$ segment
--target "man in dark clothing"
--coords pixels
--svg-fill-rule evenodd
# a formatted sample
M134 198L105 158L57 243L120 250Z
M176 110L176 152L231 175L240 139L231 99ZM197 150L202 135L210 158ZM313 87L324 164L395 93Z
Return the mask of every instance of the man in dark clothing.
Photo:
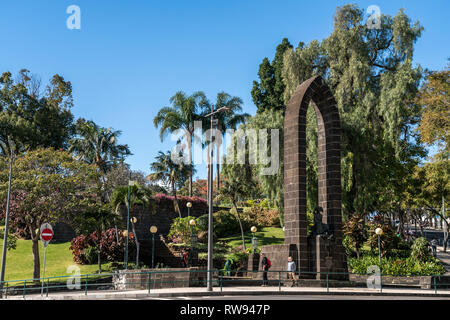
M263 282L262 286L266 286L268 285L268 281L267 272L269 268L268 262L266 257L264 253L261 254L262 259L261 266L262 264L263 276Z
M431 241L432 253L435 258L436 258L437 254L437 241L434 237Z

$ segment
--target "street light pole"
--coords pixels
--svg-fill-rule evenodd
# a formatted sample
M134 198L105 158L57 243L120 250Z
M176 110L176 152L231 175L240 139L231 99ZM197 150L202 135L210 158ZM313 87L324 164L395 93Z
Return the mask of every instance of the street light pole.
M207 273L207 291L212 291L212 273L211 271L213 267L213 202L213 187L213 156L214 150L213 139L214 107L212 104L211 108L210 125L210 145L209 172L209 178L208 185L209 183L208 202L209 207L208 210L208 250Z
M8 189L7 200L6 215L5 220L4 237L2 255L2 259L0 275L0 289L3 289L3 283L5 276L6 258L7 242L9 223L10 200L11 186L12 176L13 156L13 152L11 147L10 162L9 174Z
M208 243L208 250L207 273L207 291L212 291L212 279L213 257L213 154L214 147L213 140L213 131L214 125L218 121L214 119L214 114L220 112L229 110L229 107L222 107L214 111L214 107L212 104L211 108L211 112L203 117L210 117L210 154L208 168L209 175L208 184Z
M127 270L128 266L128 250L129 242L128 238L129 232L130 212L130 191L131 175L131 171L129 171L128 189L128 193L127 197L128 201L127 208L127 236L126 240L125 259L125 270Z
M151 226L150 231L152 234L152 269L154 269L154 265L155 251L155 234L157 231L157 227L155 226Z
M378 238L378 242L379 256L379 264L381 270L381 243L380 239L383 234L383 230L381 228L377 228L375 231L376 235L377 233Z

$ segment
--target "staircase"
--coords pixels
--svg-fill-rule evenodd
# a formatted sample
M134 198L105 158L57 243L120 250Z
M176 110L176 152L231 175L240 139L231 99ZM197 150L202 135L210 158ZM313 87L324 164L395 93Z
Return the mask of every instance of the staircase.
M160 239L155 239L155 245L154 243L155 251L155 267L158 263L162 263L166 266L176 268L180 268L181 264L180 260L181 252L177 251L170 247L168 245L163 237L161 235ZM140 249L140 258L143 263L148 266L151 266L152 262L152 240L143 240L139 241L141 246Z

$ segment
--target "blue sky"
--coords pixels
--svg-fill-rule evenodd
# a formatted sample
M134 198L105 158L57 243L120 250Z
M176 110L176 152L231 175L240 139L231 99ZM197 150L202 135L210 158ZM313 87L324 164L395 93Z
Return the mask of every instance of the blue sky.
M71 110L75 116L93 120L100 125L124 131L119 142L129 144L134 155L126 159L133 169L149 172L149 165L159 150L168 151L172 146L170 139L162 143L152 122L159 108L169 104L169 98L180 89L189 94L202 89L212 101L221 90L244 99L244 111L254 115L256 110L251 98L252 81L257 78L258 66L264 57L273 58L276 45L286 36L295 47L301 41L321 40L331 33L335 8L349 1L313 1L299 0L270 1L260 0L194 1L41 0L16 0L0 2L0 34L2 42L0 53L0 72L10 71L15 74L23 67L40 76L45 84L55 72L72 82L75 107ZM401 7L413 21L419 20L426 30L416 45L415 62L428 69L443 69L450 54L450 23L448 17L450 2L445 0L429 1L388 1L373 0L369 1L350 1L365 9L371 5L378 5L384 14L395 15ZM78 5L81 10L81 30L68 30L66 8L71 5ZM205 170L199 167L198 175L204 176Z

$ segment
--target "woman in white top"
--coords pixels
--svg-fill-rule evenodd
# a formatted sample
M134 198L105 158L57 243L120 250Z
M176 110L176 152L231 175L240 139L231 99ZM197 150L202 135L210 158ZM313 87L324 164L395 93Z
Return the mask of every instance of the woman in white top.
M293 287L296 285L295 281L296 281L295 277L296 265L294 261L293 260L292 256L289 256L288 261L288 265L287 269L288 273L288 279L292 280L292 284L291 287Z

